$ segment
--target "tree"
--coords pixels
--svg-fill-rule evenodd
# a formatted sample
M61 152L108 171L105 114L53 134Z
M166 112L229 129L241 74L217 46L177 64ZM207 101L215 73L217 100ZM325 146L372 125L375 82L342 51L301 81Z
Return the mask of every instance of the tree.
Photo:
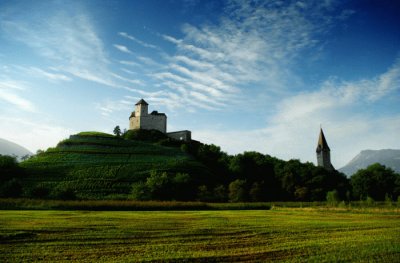
M118 137L122 136L121 135L121 130L119 126L118 125L114 128L113 133Z
M1 185L0 186L0 197L19 197L22 193L22 186L19 180L14 178L8 181L7 181Z
M387 194L394 197L399 186L395 184L400 180L398 178L400 175L395 173L392 169L386 167L378 163L376 163L369 166L365 169L361 169L357 172L351 177L351 184L353 188L353 194L356 199L363 199L365 200L368 196L378 201L382 201L385 199L385 195Z
M223 185L217 185L213 190L213 197L214 201L221 202L226 202L227 200L227 191L225 186Z
M251 201L256 202L265 201L263 200L264 195L263 190L262 183L256 182L254 182L249 192L249 196Z
M229 200L232 202L242 202L247 200L246 190L245 185L246 187L246 180L242 180L238 179L229 184Z

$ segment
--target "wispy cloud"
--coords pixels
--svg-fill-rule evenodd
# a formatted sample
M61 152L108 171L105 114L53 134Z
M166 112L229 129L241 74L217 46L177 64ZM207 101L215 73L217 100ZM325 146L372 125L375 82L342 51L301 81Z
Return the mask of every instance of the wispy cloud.
M133 36L132 36L125 32L119 32L118 34L123 37L131 40L138 44L139 44L144 47L153 49L158 50L160 51L161 49L160 48L156 46L145 42L140 40Z
M47 9L54 8L52 12L42 13L40 5L31 6L31 8L24 10L19 10L9 11L6 15L1 16L0 27L7 37L20 41L30 47L43 57L53 64L53 67L61 72L66 72L76 77L110 86L115 86L110 77L108 66L110 62L104 49L103 44L89 18L80 7L72 5L67 9L59 9L56 4L46 6ZM51 78L61 80L62 76L51 73L40 71L41 74ZM24 12L29 12L29 14L24 15ZM20 15L15 15L18 11Z
M23 72L32 76L44 78L49 81L55 82L62 81L72 81L72 79L64 74L53 72L48 71L41 69L37 67L24 67L18 66L17 68L21 69Z
M290 85L298 84L295 74L290 70L296 65L297 60L304 51L314 47L319 43L318 37L329 29L331 22L335 17L328 12L332 5L324 2L299 2L241 1L230 1L218 23L199 26L186 24L182 27L183 37L179 39L169 35L162 35L163 39L176 46L176 53L169 58L169 64L167 69L152 76L160 81L160 85L166 87L183 96L187 96L198 103L203 105L207 103L222 108L234 104L239 105L256 99L250 96L255 94L257 87L262 86L262 93L269 95L283 94L289 90ZM207 102L203 99L207 97Z
M33 103L19 94L26 90L29 86L26 82L11 80L1 75L0 76L0 101L8 103L16 107L21 110L31 112L35 112L36 108Z
M204 130L195 132L199 139L219 144L226 150L232 153L237 153L239 149L254 150L271 154L284 159L297 158L302 160L315 162L315 147L320 124L322 124L331 147L333 163L338 168L344 165L362 149L379 148L385 147L390 148L396 148L400 147L396 130L400 129L400 118L399 114L382 116L364 109L371 107L376 103L386 100L400 90L399 80L400 75L398 59L387 71L375 77L351 81L341 81L337 79L331 79L321 83L320 88L314 91L304 92L283 98L277 104L273 115L268 118L263 127L249 131L245 130L228 131L212 131ZM241 138L241 140L233 140L233 138Z
M24 110L25 111L34 112L35 110L35 108L33 104L28 100L12 92L1 89L0 90L0 99L13 105L20 109Z
M132 54L133 54L133 52L129 50L126 46L115 44L113 46L120 51L125 53Z

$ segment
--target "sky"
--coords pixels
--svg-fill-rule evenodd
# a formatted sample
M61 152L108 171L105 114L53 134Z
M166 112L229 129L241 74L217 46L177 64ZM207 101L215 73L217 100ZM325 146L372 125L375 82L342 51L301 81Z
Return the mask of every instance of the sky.
M229 154L256 151L286 160L293 159L316 163L316 149L319 132L322 127L331 150L332 165L341 168L363 149L400 149L400 2L387 0L338 1L334 0L264 1L151 0L113 1L59 1L0 1L0 137L22 145L33 152L55 146L57 142L81 131L100 131L111 133L117 124L123 129L129 127L128 119L137 101L143 98L150 104L148 109L166 113L168 117L168 131L191 130L193 139L209 144L216 144Z

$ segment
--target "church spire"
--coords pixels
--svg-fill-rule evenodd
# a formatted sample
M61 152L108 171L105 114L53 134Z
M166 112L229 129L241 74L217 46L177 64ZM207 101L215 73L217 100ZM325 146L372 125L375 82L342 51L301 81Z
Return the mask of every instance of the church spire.
M330 170L334 170L334 168L331 163L330 156L330 149L327 142L324 134L322 128L320 128L320 132L318 142L317 149L316 147L317 162L318 166L324 167L325 169Z
M320 128L320 133L318 141L317 150L317 152L324 150L330 151L330 149L324 135L322 128Z

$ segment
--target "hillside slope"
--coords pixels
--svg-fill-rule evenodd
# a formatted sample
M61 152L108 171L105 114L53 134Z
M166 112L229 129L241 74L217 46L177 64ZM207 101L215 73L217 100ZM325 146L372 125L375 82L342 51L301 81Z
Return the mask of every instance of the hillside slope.
M0 138L0 154L3 155L16 155L17 157L21 157L25 155L32 155L32 153L30 151L23 147L13 142L3 139Z
M363 169L374 163L379 163L386 166L391 168L398 173L400 173L400 150L390 149L385 149L381 150L363 150L356 156L347 164L343 167L338 170L344 173L349 176L350 176L356 172L360 169Z
M25 168L29 176L24 182L26 188L34 189L35 187L44 188L50 191L58 188L71 189L76 193L78 198L89 199L125 198L129 195L133 183L145 180L151 172L166 172L170 175L181 173L187 173L194 176L199 180L207 176L207 169L189 155L183 152L179 148L167 147L146 142L119 138L107 134L97 133L81 133L73 136L61 142L54 148L50 148L46 151L22 163L21 166Z

